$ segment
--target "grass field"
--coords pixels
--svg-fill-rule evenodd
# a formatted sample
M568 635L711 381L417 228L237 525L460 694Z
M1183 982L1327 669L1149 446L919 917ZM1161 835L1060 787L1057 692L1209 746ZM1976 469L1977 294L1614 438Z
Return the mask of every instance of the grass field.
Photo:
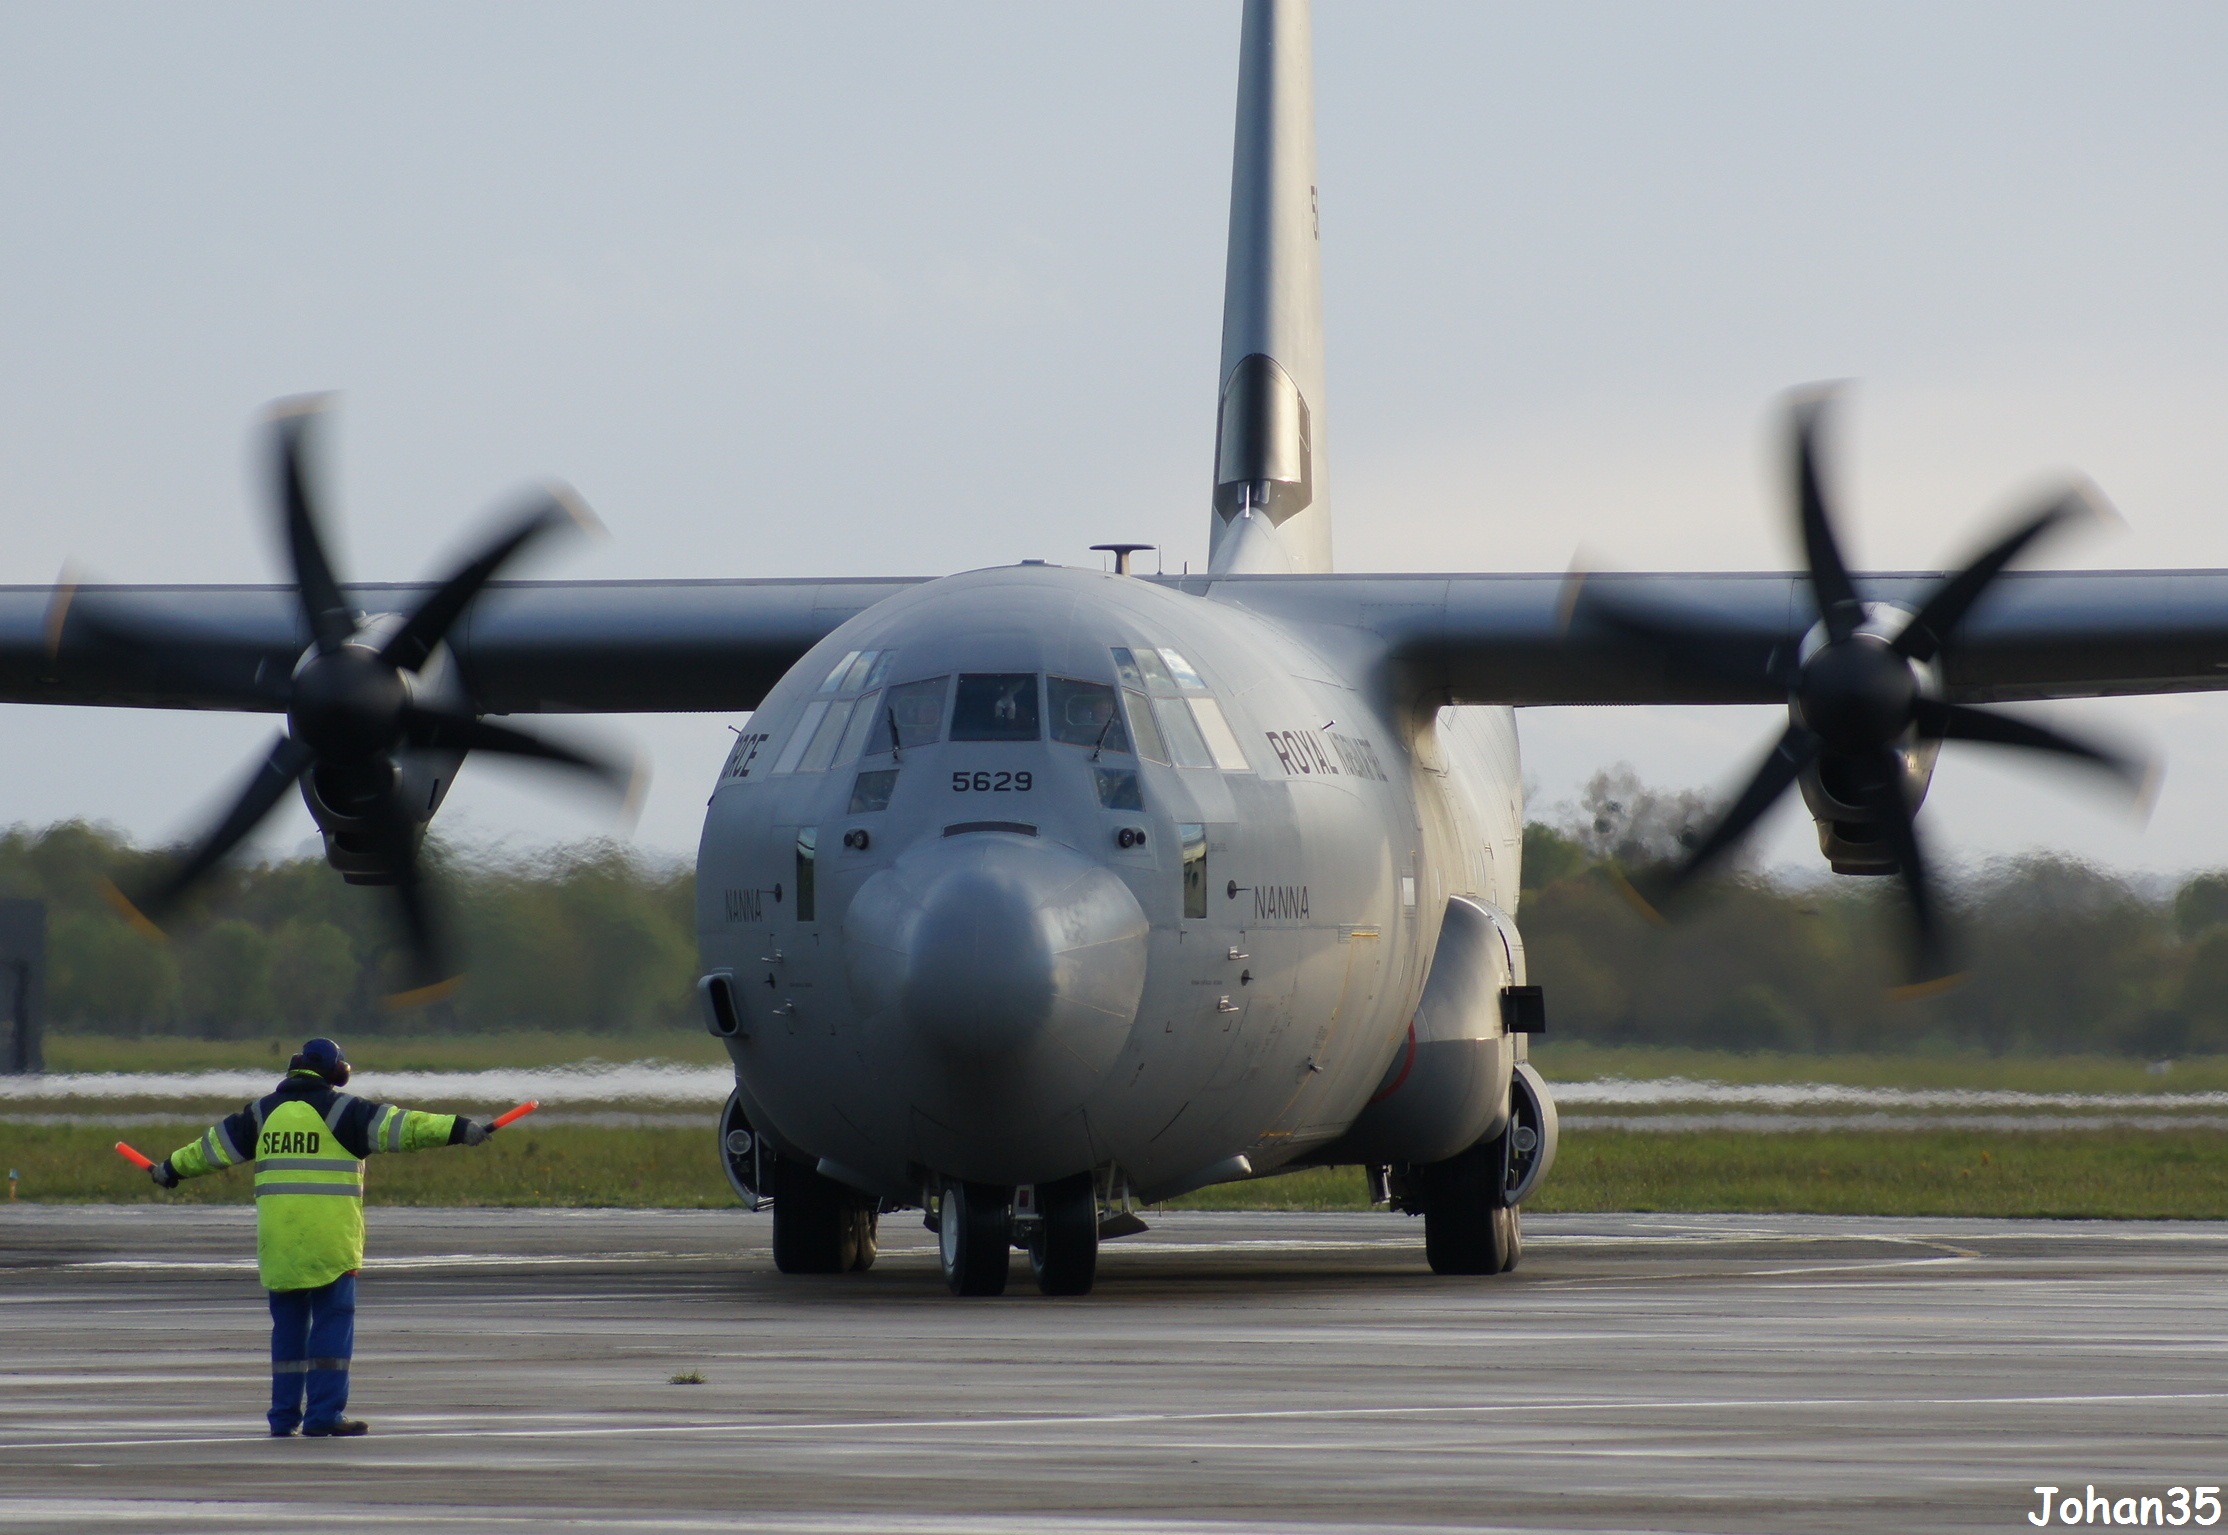
M2208 1130L1940 1131L1643 1134L1596 1128L1566 1132L1556 1170L1532 1207L1542 1211L1798 1211L1853 1214L2228 1218L2228 1134ZM505 1133L486 1148L374 1159L368 1179L372 1204L732 1206L704 1129L549 1126ZM1541 1042L1533 1057L1551 1081L1679 1077L1738 1083L1814 1082L1876 1087L2008 1089L2044 1092L2228 1091L2228 1058L2202 1058L2169 1066L2120 1058L1744 1054ZM701 1065L725 1060L717 1040L679 1030L647 1034L370 1035L348 1042L357 1065L370 1070L462 1070L656 1059ZM95 1124L49 1126L0 1122L0 1166L19 1172L18 1198L60 1201L168 1200L247 1201L245 1175L207 1179L165 1196L109 1149L118 1133ZM131 1039L57 1034L46 1045L55 1072L281 1068L297 1040ZM1176 1202L1190 1208L1363 1208L1360 1172L1341 1168L1208 1189ZM175 1125L132 1125L126 1138L158 1157L204 1128L188 1106L117 1103L104 1112L180 1112Z
M713 1133L709 1130L565 1128L552 1132L520 1126L500 1133L480 1148L451 1147L407 1155L377 1155L367 1164L367 1203L376 1205L726 1207L737 1203L716 1161ZM158 1160L202 1133L207 1124L182 1120L170 1125L134 1125L121 1132L90 1125L44 1126L0 1123L0 1162L20 1174L18 1199L66 1202L141 1202L246 1203L251 1201L252 1178L240 1169L187 1182L176 1191L164 1192L111 1149L120 1137Z
M568 1065L592 1061L623 1062L645 1059L700 1065L724 1064L728 1059L724 1045L699 1029L617 1034L531 1032L437 1036L358 1036L342 1041L353 1065L360 1070L461 1070ZM131 1039L108 1036L49 1033L44 1043L48 1071L55 1073L130 1071L175 1072L226 1069L268 1069L280 1073L302 1037L215 1041L165 1036Z
M1590 1130L1565 1134L1555 1169L1531 1208L1541 1211L1805 1212L1921 1216L2228 1219L2228 1134L2206 1131L1696 1133L1669 1135ZM522 1134L506 1131L485 1147L373 1158L367 1180L371 1204L728 1207L734 1203L703 1129L559 1127ZM97 1127L0 1124L0 1163L21 1173L19 1197L29 1200L247 1202L250 1180L240 1172L204 1179L166 1195L110 1150L117 1133ZM1180 1208L1363 1209L1360 1172L1337 1168L1212 1188L1175 1202ZM134 1126L126 1137L152 1155L164 1155L204 1128L182 1120L174 1126Z
M2187 1092L2228 1090L2228 1056L2209 1056L2164 1063L2109 1056L2032 1056L1849 1054L1826 1055L1603 1046L1580 1042L1535 1042L1530 1057L1551 1084L1611 1078L1647 1080L1675 1077L1741 1084L1826 1083L1851 1086L1923 1089L1991 1089L2037 1092Z
M1880 1087L2003 1089L2045 1092L2135 1092L2228 1090L2228 1057L2198 1057L2166 1065L2123 1057L1744 1053L1663 1048L1614 1047L1567 1041L1534 1043L1531 1057L1550 1081L1681 1077L1739 1083L1808 1082ZM673 1030L616 1034L514 1033L440 1036L363 1036L345 1041L354 1064L365 1070L458 1070L565 1065L592 1061L666 1060L695 1065L719 1065L727 1059L723 1044L698 1030ZM92 1035L48 1034L46 1050L50 1072L75 1072L282 1068L298 1037L223 1042L169 1037L129 1039Z

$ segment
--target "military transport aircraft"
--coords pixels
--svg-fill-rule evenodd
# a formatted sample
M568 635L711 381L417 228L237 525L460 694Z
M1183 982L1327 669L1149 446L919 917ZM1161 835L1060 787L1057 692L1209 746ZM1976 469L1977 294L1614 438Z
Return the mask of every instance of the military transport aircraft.
M1789 721L1751 782L1666 887L1711 864L1788 788L1800 790L1836 871L1896 874L1911 898L1914 983L1951 968L1913 818L1945 739L2052 751L2138 785L2142 764L1982 704L2228 686L2228 571L2007 573L2030 541L2098 504L2072 485L1956 573L1852 574L1838 552L1820 460L1821 399L1799 398L1791 416L1792 501L1809 567L1799 574L1331 574L1308 17L1304 0L1246 0L1207 572L1179 577L1073 568L1034 562L922 580L494 581L513 552L574 518L571 496L552 490L448 580L416 586L342 584L322 551L307 405L282 407L273 428L278 501L291 585L0 590L0 701L270 712L285 725L230 809L132 910L156 920L297 785L344 877L395 889L425 991L454 970L416 864L420 839L467 754L534 756L623 785L620 767L490 717L562 712L748 711L713 789L697 862L703 1011L736 1068L720 1149L741 1193L772 1205L777 1265L792 1274L865 1269L881 1212L924 1209L954 1292L999 1293L1019 1248L1047 1293L1089 1290L1102 1238L1140 1229L1136 1203L1307 1165L1363 1165L1378 1198L1421 1216L1428 1263L1439 1274L1495 1274L1518 1262L1521 1208L1555 1158L1556 1111L1525 1047L1544 1020L1516 921L1523 814L1515 710L1528 705L1785 702Z

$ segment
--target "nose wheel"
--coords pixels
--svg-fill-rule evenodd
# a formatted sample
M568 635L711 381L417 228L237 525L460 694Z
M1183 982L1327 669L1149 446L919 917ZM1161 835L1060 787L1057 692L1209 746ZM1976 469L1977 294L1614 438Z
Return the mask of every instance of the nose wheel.
M1085 1172L1036 1188L1040 1217L1027 1243L1035 1279L1042 1294L1055 1296L1087 1294L1093 1287L1098 1249L1097 1196L1093 1174Z
M940 1259L947 1285L954 1294L965 1296L994 1296L1004 1293L1008 1277L1012 1232L1012 1189L954 1180L944 1185L938 1218Z

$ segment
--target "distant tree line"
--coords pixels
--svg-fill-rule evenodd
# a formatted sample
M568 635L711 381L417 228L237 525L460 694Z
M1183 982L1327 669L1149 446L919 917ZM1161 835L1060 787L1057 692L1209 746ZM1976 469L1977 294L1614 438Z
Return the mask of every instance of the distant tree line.
M611 842L589 842L525 856L471 855L429 843L428 862L467 966L460 990L434 1010L394 1014L382 1000L404 986L404 954L387 890L349 886L318 857L232 867L202 888L160 942L129 924L103 893L104 884L142 886L165 855L136 848L111 828L71 822L0 832L0 895L44 897L49 904L49 1017L53 1027L112 1033L188 1033L214 1038L262 1036L274 1029L373 1031L430 1027L612 1031L694 1024L694 877L686 867L647 859Z
M1659 926L1643 919L1615 878L1675 859L1711 811L1701 795L1652 793L1625 770L1598 775L1560 824L1527 827L1520 919L1533 979L1547 987L1551 1028L1560 1036L1612 1043L1801 1051L1982 1050L1993 1054L2090 1052L2159 1057L2228 1051L2228 873L2202 873L2170 888L2149 888L2077 860L2047 854L1999 861L1949 880L1948 909L1966 982L1939 997L1897 1001L1889 990L1904 974L1905 909L1896 879L1848 878L1794 884L1735 867Z
M1903 974L1901 893L1893 879L1779 880L1736 866L1663 927L1646 922L1621 892L1616 876L1674 859L1711 810L1701 794L1653 792L1622 770L1597 776L1571 811L1526 829L1521 921L1534 978L1547 986L1552 1036L1618 1043L1799 1051L2099 1052L2159 1057L2228 1051L2228 872L2152 888L2071 859L2043 856L1999 862L1952 880L1948 904L1970 980L1957 990L1924 1001L1894 1001L1888 990ZM461 990L435 1014L391 1014L381 1004L405 973L387 892L348 886L318 858L234 867L206 886L162 943L141 935L101 895L104 880L131 888L163 858L102 827L75 822L0 832L0 895L42 896L50 903L50 1018L58 1028L256 1038L275 1029L523 1028L618 1032L695 1024L693 872L599 841L525 855L469 854L434 842L428 852L469 966Z

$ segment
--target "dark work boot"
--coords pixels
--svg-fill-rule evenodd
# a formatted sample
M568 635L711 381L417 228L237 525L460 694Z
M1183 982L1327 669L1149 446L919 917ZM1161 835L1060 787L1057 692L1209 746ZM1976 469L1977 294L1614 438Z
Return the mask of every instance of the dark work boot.
M328 1423L308 1423L302 1427L301 1432L304 1437L354 1437L368 1434L368 1424L363 1421L342 1418Z

